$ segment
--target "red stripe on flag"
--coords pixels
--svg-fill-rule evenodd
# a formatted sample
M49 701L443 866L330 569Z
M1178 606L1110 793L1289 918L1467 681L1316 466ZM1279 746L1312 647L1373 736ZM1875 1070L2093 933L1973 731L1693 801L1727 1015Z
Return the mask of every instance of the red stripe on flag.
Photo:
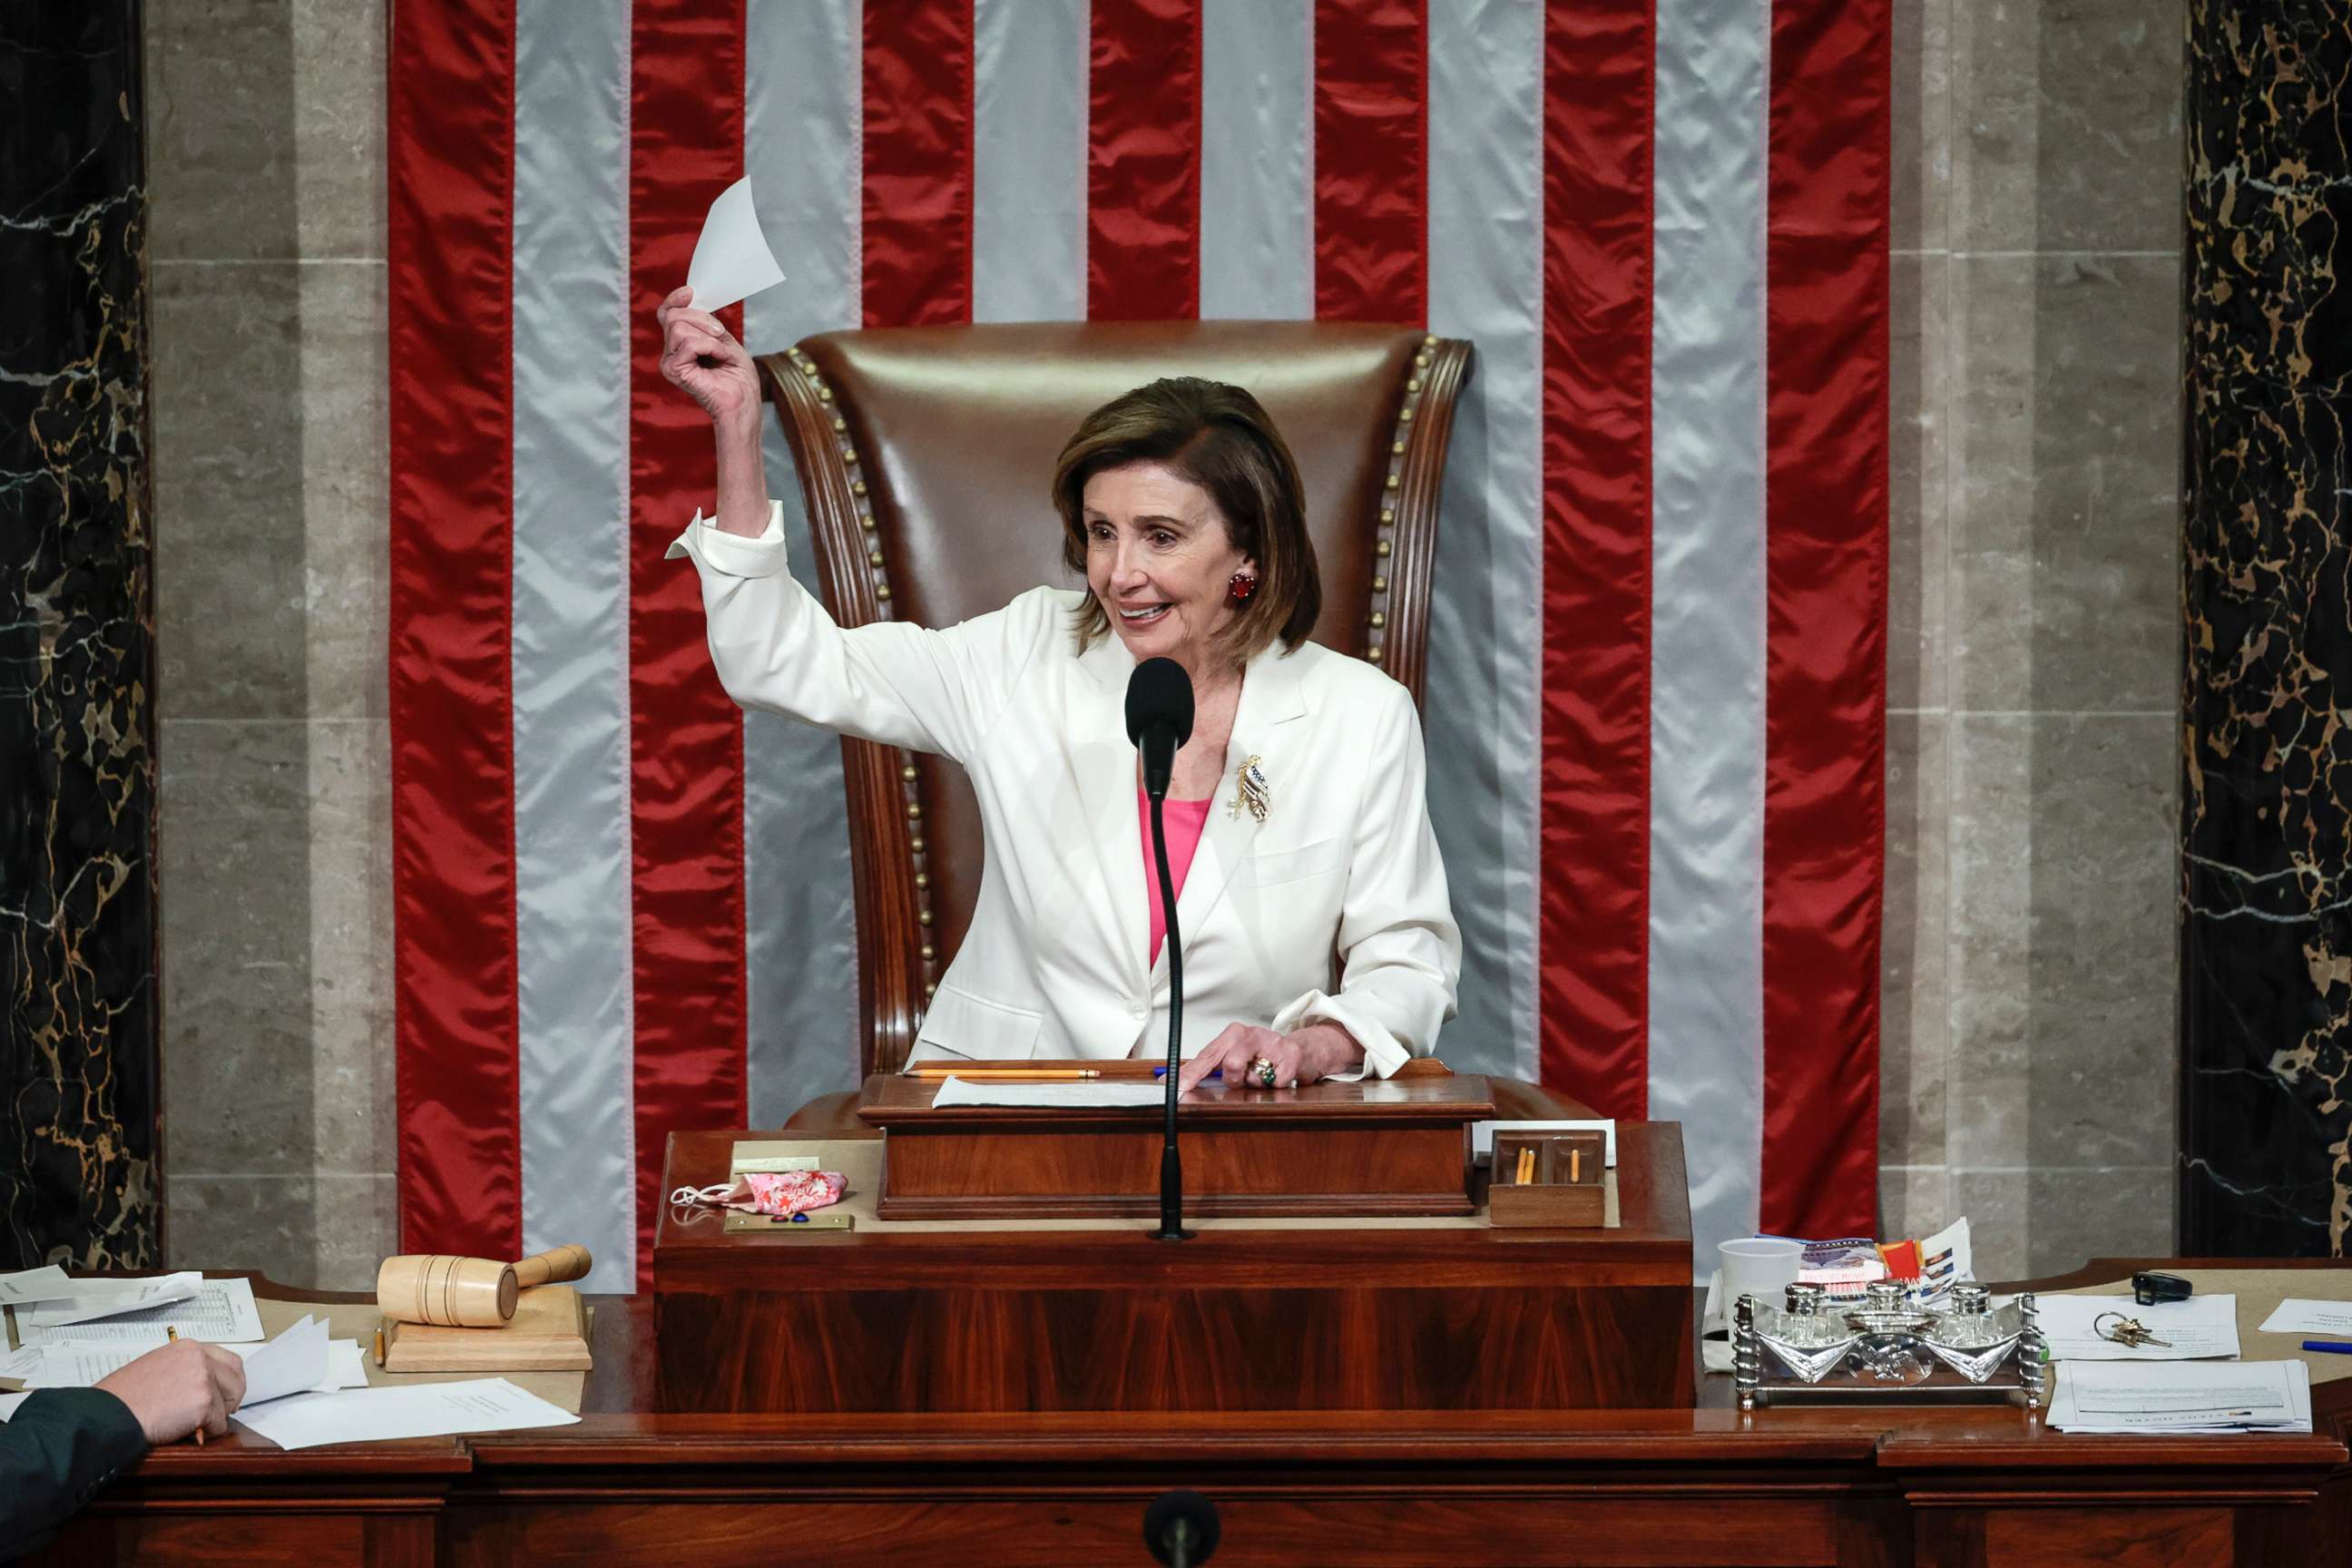
M1543 867L1538 895L1540 1079L1613 1116L1646 1115L1650 799L1651 596L1651 392L1654 12L1650 0L1597 3L1549 8L1545 52L1543 398L1544 555L1539 834Z
M1315 10L1314 188L1316 317L1319 320L1420 323L1427 320L1427 31L1423 0L1318 0Z
M511 1258L521 1248L511 693L511 426L510 342L514 22L511 0L463 5L399 5L393 15L388 117L390 571L389 650L401 1242L404 1249Z
M863 324L867 327L963 322L971 319L973 241L974 23L971 0L892 0L865 7L863 42Z
M1779 0L1773 10L1767 226L1767 658L1763 945L1765 1110L1761 1173L1761 1226L1790 1235L1869 1235L1875 1219L1880 921L1882 910L1888 501L1890 18L1887 0Z
M650 1289L653 1229L667 1133L679 1129L742 1126L747 1119L741 716L712 670L697 576L663 559L666 547L711 490L714 452L709 418L660 376L656 306L682 282L709 205L743 173L744 13L741 3L712 7L702 0L636 0L633 8L630 178L631 510L629 542L635 1074L639 1289ZM740 307L720 314L740 337Z
M1194 0L1094 0L1091 17L1089 86L1087 276L1090 320L1192 319L1199 312L1202 98L1202 13Z

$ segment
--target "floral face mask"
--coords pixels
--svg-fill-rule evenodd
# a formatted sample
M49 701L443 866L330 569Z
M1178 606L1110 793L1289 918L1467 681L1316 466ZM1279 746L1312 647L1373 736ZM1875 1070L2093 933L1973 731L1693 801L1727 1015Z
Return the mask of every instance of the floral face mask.
M671 1203L680 1205L710 1205L782 1217L836 1205L845 1189L845 1177L837 1172L799 1171L782 1173L750 1173L737 1175L732 1182L703 1188L681 1187L671 1194Z

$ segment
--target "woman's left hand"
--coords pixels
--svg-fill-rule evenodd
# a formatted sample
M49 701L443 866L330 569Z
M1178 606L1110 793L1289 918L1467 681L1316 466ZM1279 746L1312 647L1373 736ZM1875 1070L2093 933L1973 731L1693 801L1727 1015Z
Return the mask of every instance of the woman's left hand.
M1345 1029L1335 1024L1317 1022L1286 1036L1265 1027L1237 1024L1226 1026L1202 1052L1183 1063L1179 1077L1179 1092L1188 1092L1210 1075L1221 1071L1228 1090L1267 1088L1251 1069L1260 1058L1273 1064L1273 1087L1311 1084L1331 1074L1353 1069L1362 1063L1362 1048Z

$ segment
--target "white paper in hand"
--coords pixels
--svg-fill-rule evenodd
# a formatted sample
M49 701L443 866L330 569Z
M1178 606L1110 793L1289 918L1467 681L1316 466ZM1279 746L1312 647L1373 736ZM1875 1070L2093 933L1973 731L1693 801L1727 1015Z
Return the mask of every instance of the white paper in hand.
M689 266L688 283L693 291L692 307L713 312L782 281L784 276L765 240L758 221L748 180L740 180L721 193L710 208Z
M250 1406L299 1393L313 1392L329 1380L328 1349L329 1336L327 1321L308 1314L264 1345L237 1348L245 1363L247 1384L243 1403Z

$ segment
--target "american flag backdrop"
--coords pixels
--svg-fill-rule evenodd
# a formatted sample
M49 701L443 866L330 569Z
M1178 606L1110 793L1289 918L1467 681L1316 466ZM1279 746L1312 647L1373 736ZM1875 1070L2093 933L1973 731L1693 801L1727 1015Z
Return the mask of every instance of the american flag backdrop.
M745 174L788 282L726 314L756 353L827 329L946 321L1191 317L1405 321L1475 342L1478 363L1454 434L1440 526L1426 710L1433 808L1466 944L1461 1013L1439 1044L1455 1068L1542 1079L1615 1114L1683 1123L1701 1258L1726 1235L1867 1233L1874 1220L1887 505L1889 0L397 0L391 46L392 668L402 1247L505 1257L573 1239L597 1251L593 1288L626 1290L647 1277L664 1137L674 1128L775 1125L808 1097L853 1083L856 1007L848 849L835 740L730 704L709 669L695 574L662 552L713 483L708 424L658 377L655 304L681 281L707 205ZM771 476L814 579L787 452L772 436Z

